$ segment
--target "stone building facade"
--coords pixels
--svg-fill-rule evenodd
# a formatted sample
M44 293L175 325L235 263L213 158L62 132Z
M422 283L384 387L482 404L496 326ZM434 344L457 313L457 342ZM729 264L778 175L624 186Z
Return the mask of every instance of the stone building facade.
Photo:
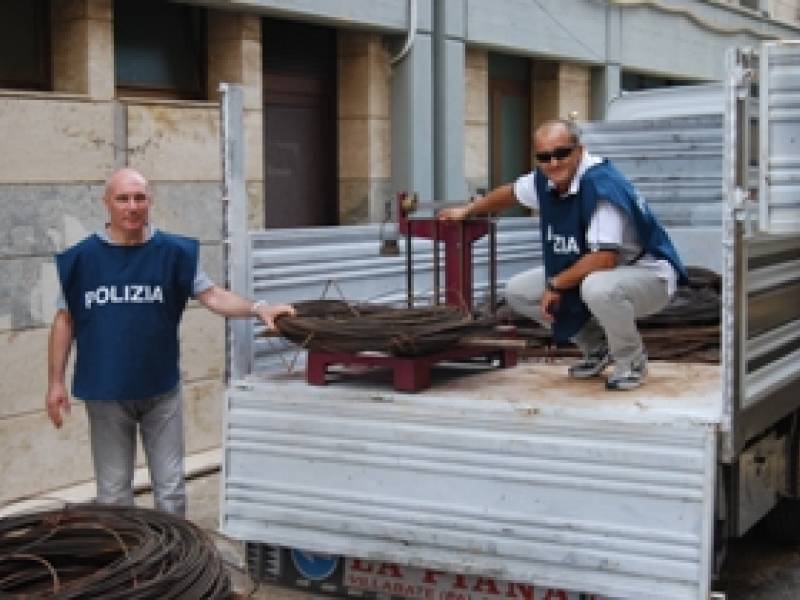
M0 17L0 177L0 373L0 503L91 479L85 414L78 405L62 430L51 429L44 412L47 338L58 286L51 256L103 225L102 183L115 168L126 165L139 169L153 182L155 225L201 239L203 266L217 282L222 278L218 84L228 82L244 85L249 221L252 228L358 224L384 220L386 205L396 191L414 189L425 198L462 199L531 167L530 131L543 120L556 117L602 118L606 104L629 81L636 85L719 80L725 47L800 36L799 1L727 2L720 0L635 1L429 0L152 0L4 0ZM223 387L223 321L192 304L182 327L182 360L186 402L188 452L193 455L218 446Z

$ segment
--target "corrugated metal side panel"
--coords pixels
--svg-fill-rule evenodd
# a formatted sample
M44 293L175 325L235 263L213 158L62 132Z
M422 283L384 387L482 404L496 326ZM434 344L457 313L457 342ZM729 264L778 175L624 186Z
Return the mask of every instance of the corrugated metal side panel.
M267 299L271 302L317 299L327 290L325 297L337 299L343 296L349 300L388 302L406 302L405 251L401 240L401 256L387 257L378 255L381 228L377 225L267 231L251 233L252 287L255 297ZM538 219L510 218L498 221L497 247L499 288L512 275L541 264L541 246ZM432 241L414 238L414 293L421 304L429 302L433 286ZM488 241L485 237L476 243L474 251L475 274L475 298L485 297L488 289ZM255 328L254 363L261 371L286 347L280 342L259 337L260 328ZM388 225L383 235L390 232Z
M800 403L800 398L797 393L788 393L800 380L800 301L800 236L780 238L772 237L751 239L746 242L747 270L747 327L745 392L741 405L742 409L750 408L760 403L778 402L786 407L778 413L786 414Z
M722 107L721 102L715 115L589 123L582 125L584 143L593 154L608 157L637 187L663 223L668 226L720 226L722 217L722 178L723 128Z
M797 141L800 127L800 43L764 43L760 53L736 53L730 58L735 64L729 84L731 142L727 186L732 217L736 222L730 249L735 284L729 291L724 310L734 310L734 354L731 358L734 397L733 408L734 451L740 450L750 441L800 406L797 388L800 376L796 368L800 357L800 237L800 148ZM743 174L744 165L749 165L747 174Z
M608 107L606 119L610 121L624 121L709 114L718 116L722 111L722 107L724 103L724 87L720 84L704 84L625 92L620 96L611 101Z
M761 93L761 121L767 125L761 127L761 173L759 193L760 214L759 218L761 231L779 234L800 233L800 43L793 42L765 43L762 53L761 66L762 70Z
M445 410L420 401L354 395L344 388L287 393L285 387L259 386L258 390L233 389L229 392L225 444L225 487L223 491L222 530L233 537L309 549L321 552L403 562L412 565L588 591L620 599L706 600L714 493L715 437L712 425L651 425L556 419L520 409L476 414L465 406Z

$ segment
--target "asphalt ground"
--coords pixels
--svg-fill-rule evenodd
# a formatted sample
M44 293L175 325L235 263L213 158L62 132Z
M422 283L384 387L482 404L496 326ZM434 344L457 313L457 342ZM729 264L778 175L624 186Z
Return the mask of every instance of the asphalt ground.
M748 535L732 544L726 564L714 590L727 592L727 600L800 600L800 545L783 545L772 542L763 528L756 527ZM220 479L217 473L188 481L188 518L208 531L216 532L218 525ZM323 598L322 596L274 585L262 584L250 597L256 600L307 600ZM243 544L235 542L220 540L219 544L227 560L244 562ZM254 588L247 577L232 571L235 588L239 593L246 594ZM146 506L152 506L152 499L146 494L138 498L137 503Z

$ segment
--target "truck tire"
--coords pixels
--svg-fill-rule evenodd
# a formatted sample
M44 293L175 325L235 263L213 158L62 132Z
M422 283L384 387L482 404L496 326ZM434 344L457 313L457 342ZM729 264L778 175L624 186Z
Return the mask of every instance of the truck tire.
M766 517L764 521L765 531L771 540L783 544L796 544L800 543L800 498L782 498L774 508Z

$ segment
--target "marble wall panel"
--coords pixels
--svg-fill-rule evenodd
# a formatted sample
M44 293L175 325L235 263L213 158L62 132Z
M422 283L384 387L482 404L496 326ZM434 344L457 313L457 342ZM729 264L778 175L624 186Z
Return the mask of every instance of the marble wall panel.
M181 346L181 376L184 382L194 382L200 380L222 380L224 372L225 319L202 307L188 309L184 314L180 328Z
M0 379L0 420L17 415L42 411L48 383L47 364L47 354L49 327L0 332L0 372L8 374ZM180 329L181 347L181 374L184 381L193 382L205 379L221 380L224 373L224 319L195 304L184 315ZM66 378L67 384L72 385L71 359Z
M175 182L153 181L152 186L154 201L152 211L152 222L158 227L168 231L196 238L206 242L219 242L222 237L222 216L221 187L219 182Z
M20 413L43 411L48 380L47 367L47 352L49 333L48 327L15 331L7 331L0 333L0 372L5 374L0 380L0 420Z
M151 181L219 181L221 177L221 167L219 137L219 108L204 105L192 106L176 106L168 104L129 104L128 109L128 129L129 165L142 171Z
M36 255L50 255L75 243L102 225L105 220L105 211L102 204L103 185L98 184L50 184L40 185L0 184L0 193L4 199L0 224L0 258Z
M339 215L341 224L348 225L383 222L386 217L386 209L387 205L391 206L393 195L391 191L391 183L390 179L373 178L375 179L354 179L340 180L339 189Z
M75 401L69 417L60 429L54 428L43 411L0 420L0 503L25 496L47 495L47 491L91 480L93 476L88 437L88 425L83 403ZM219 446L221 442L221 418L223 402L223 385L219 382L199 381L184 385L184 418L187 454ZM140 450L138 464L143 465L144 459Z
M115 130L112 104L83 101L53 100L38 98L22 98L0 97L0 137L3 141L3 159L0 163L0 183L96 182L104 181L114 166Z
M51 257L25 257L19 258L0 260L0 330L15 330L49 325L55 311L55 303L59 287L55 266Z

